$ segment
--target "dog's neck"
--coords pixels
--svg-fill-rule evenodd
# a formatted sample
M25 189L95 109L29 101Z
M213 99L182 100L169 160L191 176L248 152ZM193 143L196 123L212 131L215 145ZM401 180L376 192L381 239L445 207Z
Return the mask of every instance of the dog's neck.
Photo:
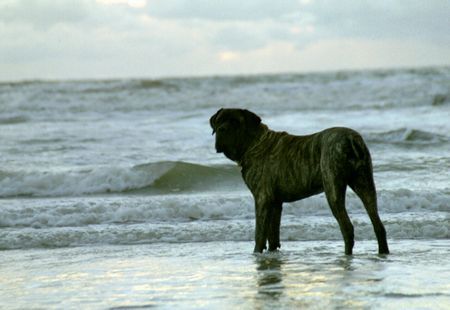
M245 165L247 155L250 154L257 149L261 142L266 139L266 138L270 132L272 132L268 127L268 126L262 123L261 122L258 129L255 133L252 141L247 148L240 159L236 161L242 169Z

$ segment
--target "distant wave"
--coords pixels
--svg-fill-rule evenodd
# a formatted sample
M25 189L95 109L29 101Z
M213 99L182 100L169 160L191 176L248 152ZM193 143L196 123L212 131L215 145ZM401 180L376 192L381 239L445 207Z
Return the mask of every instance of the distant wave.
M252 241L254 229L254 214L253 201L250 194L210 194L208 195L164 195L123 198L88 199L64 200L53 199L31 200L11 200L0 207L0 249L80 246L87 244L125 244L165 242ZM450 192L414 192L406 190L396 191L380 191L379 196L380 213L387 230L390 239L450 239ZM284 241L311 240L341 240L339 229L323 196L316 196L293 204L286 204L283 211L283 222L280 236ZM349 195L348 209L355 228L355 234L359 240L375 238L370 221L361 204L354 195Z
M112 80L100 81L92 82L78 83L77 87L74 87L73 90L85 93L103 93L120 92L127 91L148 90L153 89L167 91L175 91L179 89L179 86L175 83L173 83L168 80L149 79L137 80L132 79L130 80Z
M12 115L10 116L0 116L0 125L6 125L22 123L29 121L29 118L25 116L17 115Z
M401 128L395 130L377 133L368 134L366 137L369 141L381 143L400 144L416 144L420 145L429 144L433 144L446 142L450 142L450 137L443 135L420 130L407 128Z
M450 74L450 68L430 68L418 70L379 70L292 74L269 74L184 78L87 80L57 81L38 81L0 82L0 94L7 94L3 99L10 110L17 109L22 113L29 113L30 119L54 117L56 111L65 115L90 112L98 113L122 111L133 112L167 109L182 110L187 108L192 111L205 108L213 110L220 106L240 105L252 110L278 114L281 110L289 114L301 111L328 111L345 110L354 111L372 109L380 110L413 107L425 107L436 109L449 103L450 97L446 83ZM24 98L25 94L27 99L17 101L17 98ZM61 105L62 100L67 104Z
M94 194L132 191L154 193L173 193L197 190L209 190L222 187L226 182L230 187L243 186L237 167L231 165L227 166L205 166L191 163L166 161L139 165L132 167L99 167L94 169L59 172L0 171L0 197L28 196L41 197L76 196L88 194Z
M27 80L9 81L0 81L0 87L10 87L10 88L14 87L18 87L34 85L48 83L53 83L48 81L36 79L37 80Z
M155 88L159 88L167 90L178 90L179 86L175 83L170 81L171 80L138 80L136 81L135 82L135 87L137 88L150 89Z
M450 104L450 94L438 94L433 97L432 105L435 106L440 106L448 104Z

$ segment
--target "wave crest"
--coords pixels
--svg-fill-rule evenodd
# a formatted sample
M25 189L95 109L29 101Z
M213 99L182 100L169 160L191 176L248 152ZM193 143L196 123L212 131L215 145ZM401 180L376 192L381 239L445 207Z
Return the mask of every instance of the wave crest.
M409 145L413 144L422 145L442 143L449 142L450 138L444 135L439 134L420 130L408 128L402 128L394 130L378 133L374 133L367 135L368 141L380 143L399 144L405 144Z
M227 188L238 188L244 186L237 167L231 165L213 166L205 166L191 163L166 161L162 162L150 163L128 167L101 167L93 169L60 172L18 171L0 171L0 197L28 196L41 197L74 196L92 194L126 192L130 191L162 194L201 190L205 191L217 189L227 184Z

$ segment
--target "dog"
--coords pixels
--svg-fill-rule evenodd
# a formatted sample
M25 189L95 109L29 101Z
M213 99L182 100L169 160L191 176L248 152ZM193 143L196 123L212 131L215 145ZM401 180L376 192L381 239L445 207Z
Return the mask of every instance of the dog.
M354 229L345 207L345 198L348 185L362 201L372 223L378 243L379 254L388 254L389 252L385 229L377 211L377 199L370 153L360 134L350 128L336 127L327 129L310 135L298 136L270 130L255 113L244 109L220 109L209 120L215 136L215 149L240 166L243 179L255 199L255 214L256 220L254 253L262 253L265 249L268 240L268 251L276 251L280 246L280 225L283 202L291 202L324 192L331 210L339 225L345 244L345 255L352 255L354 243Z

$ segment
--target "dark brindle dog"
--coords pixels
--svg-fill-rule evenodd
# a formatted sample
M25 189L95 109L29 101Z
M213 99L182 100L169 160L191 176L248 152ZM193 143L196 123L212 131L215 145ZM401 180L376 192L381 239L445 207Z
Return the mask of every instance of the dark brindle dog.
M283 132L276 132L269 129L256 114L244 109L221 109L209 119L216 137L215 147L218 153L223 152L225 156L241 165L243 179L254 196L256 220L254 252L262 252L266 247L267 239L269 244L269 251L273 251L280 247L280 222L283 202L291 202L324 192L333 214L337 220L345 242L345 253L351 256L354 243L354 229L345 208L345 197L348 184L363 202L373 225L378 242L379 254L389 253L385 229L378 215L376 192L374 183L370 153L361 136L356 132L347 128L331 128L308 136L296 136Z

